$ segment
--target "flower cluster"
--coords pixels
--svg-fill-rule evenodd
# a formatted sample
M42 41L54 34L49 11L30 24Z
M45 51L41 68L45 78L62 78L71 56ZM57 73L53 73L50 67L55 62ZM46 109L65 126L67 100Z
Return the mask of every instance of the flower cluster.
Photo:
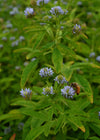
M46 4L51 0L37 0L37 5L39 6L45 4Z
M61 15L69 13L68 12L66 9L65 11L63 10L62 9L60 6L56 6L52 8L51 7L50 13L57 16L57 15Z
M61 88L61 93L64 97L69 98L73 98L73 97L75 94L75 90L70 86L65 86L62 90Z
M31 91L29 87L27 90L27 87L24 91L23 88L20 92L21 94L20 95L25 98L26 97L28 97L29 98L32 92L32 89Z
M54 80L57 81L58 84L62 84L67 83L67 82L64 76L60 75L57 76L57 78L56 76Z
M43 94L48 96L48 95L52 94L53 95L54 94L52 85L51 87L49 87L43 88L43 93L42 91Z
M43 77L52 76L54 72L53 71L51 68L45 67L47 68L42 68L39 73L40 76Z
M79 32L81 30L81 26L77 24L75 26L74 24L73 32L74 34Z
M25 14L24 15L28 17L28 16L32 16L34 13L34 9L29 7L27 7L24 11Z

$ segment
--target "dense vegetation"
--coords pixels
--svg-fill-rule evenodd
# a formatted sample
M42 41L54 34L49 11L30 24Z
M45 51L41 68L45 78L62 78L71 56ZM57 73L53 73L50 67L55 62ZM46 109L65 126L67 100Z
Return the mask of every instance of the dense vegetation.
M56 1L52 0L29 0L25 1L19 0L0 0L0 139L5 140L100 140L100 25L100 0L80 0L82 1L74 0L60 0Z

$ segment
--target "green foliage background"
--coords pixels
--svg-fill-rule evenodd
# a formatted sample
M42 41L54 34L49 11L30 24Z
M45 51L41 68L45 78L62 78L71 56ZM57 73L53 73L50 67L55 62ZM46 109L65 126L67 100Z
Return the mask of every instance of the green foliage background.
M56 4L69 11L67 15L61 16L54 16L48 21L47 15L50 15L49 10L55 5L53 0L47 4L43 6L38 7L35 2L35 0L31 1L22 1L20 0L16 1L10 1L3 2L0 15L1 20L0 21L0 38L5 37L9 38L14 35L17 38L22 35L25 37L25 41L20 42L17 47L11 47L11 41L3 42L2 39L0 44L3 43L4 47L0 51L0 88L1 86L0 95L0 137L5 140L9 139L16 132L16 140L43 140L47 139L58 140L64 139L63 140L100 140L100 121L98 115L99 110L100 112L100 63L94 58L90 58L89 56L91 52L95 52L96 56L100 55L100 29L99 25L100 19L100 0L93 0L89 1L85 0L81 0L82 4L81 6L77 5L78 0L66 0L67 5L63 4L60 0ZM76 82L80 85L81 91L78 97L76 94L73 101L65 98L61 96L60 91L61 87L53 80L58 74L62 74L71 85L72 82ZM51 67L54 72L54 78L44 79L39 76L39 70L44 67ZM23 88L30 87L32 90L32 95L31 100L26 100L21 97L19 91ZM53 86L56 93L56 95L50 97L42 95L42 89L47 86ZM19 4L21 5L19 9L20 13L12 17L9 13L10 9L7 7L10 5L16 6ZM35 14L32 18L26 18L23 12L26 7L30 7L34 8ZM3 34L3 32L6 28L6 20L10 20L13 26L9 33ZM81 30L78 34L73 34L73 28L75 24L81 24ZM12 130L9 134L5 135L3 130L10 125ZM24 122L23 130L19 132L18 127L19 122ZM30 62L26 67L22 64L26 61ZM14 66L19 66L22 68L17 71ZM18 28L18 32L14 32L14 28ZM36 60L32 62L31 61L35 56ZM39 23L44 23L45 21L46 25L42 25ZM62 25L65 29L60 29ZM86 58L89 58L89 61L86 61ZM91 15L86 13L91 12Z

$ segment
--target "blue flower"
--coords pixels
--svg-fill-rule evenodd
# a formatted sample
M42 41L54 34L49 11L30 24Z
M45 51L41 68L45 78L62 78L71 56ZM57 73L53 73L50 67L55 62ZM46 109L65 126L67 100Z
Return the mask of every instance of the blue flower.
M20 36L19 39L20 43L21 42L25 40L24 36Z
M23 129L24 125L23 121L22 123L21 121L18 125L18 130L21 131Z
M57 78L56 76L54 80L57 81L58 84L62 84L67 83L67 82L64 76L60 75L57 76Z
M34 58L31 59L32 62L36 60L35 56Z
M7 41L7 37L2 37L3 42L4 41Z
M54 15L59 15L59 14L63 15L64 13L64 12L60 6L56 6L52 8L51 7L50 13Z
M7 24L6 27L7 28L11 29L13 26L12 24Z
M0 48L3 48L3 46L4 45L0 44Z
M31 88L26 89L28 88L24 89L23 91L23 88L20 92L21 94L20 95L25 98L26 97L30 97L30 95L32 92L33 91L29 89Z
M46 4L51 0L37 0L37 5L39 6L44 4L42 3Z
M61 88L61 93L64 97L69 98L73 98L73 97L75 94L75 90L70 86L65 86L62 90Z
M81 30L81 26L77 24L75 26L74 24L73 32L74 34L80 31Z
M11 38L10 36L10 41L16 40L15 39L15 37L13 35Z
M100 56L97 56L96 59L96 61L100 62Z
M53 92L53 87L52 86L50 87L43 88L43 93L42 91L43 94L49 96L47 95L53 94L51 95L55 94Z
M39 75L42 77L45 77L52 76L54 72L53 71L51 68L45 67L47 68L43 68L39 71Z
M29 7L27 7L24 11L25 15L24 13L25 16L29 16L34 14L34 9Z
M91 52L89 56L91 58L95 57L95 52Z
M11 132L11 127L10 126L4 129L4 134L6 135Z
M12 42L11 46L13 47L18 46L19 42L17 39L16 41Z

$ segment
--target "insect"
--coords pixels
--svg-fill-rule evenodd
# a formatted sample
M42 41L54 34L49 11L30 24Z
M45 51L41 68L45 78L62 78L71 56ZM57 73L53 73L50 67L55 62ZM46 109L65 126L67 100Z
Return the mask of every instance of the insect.
M80 92L80 85L79 87L78 83L73 82L72 84L71 82L71 87L72 85L73 89L74 87L77 94L78 96Z

